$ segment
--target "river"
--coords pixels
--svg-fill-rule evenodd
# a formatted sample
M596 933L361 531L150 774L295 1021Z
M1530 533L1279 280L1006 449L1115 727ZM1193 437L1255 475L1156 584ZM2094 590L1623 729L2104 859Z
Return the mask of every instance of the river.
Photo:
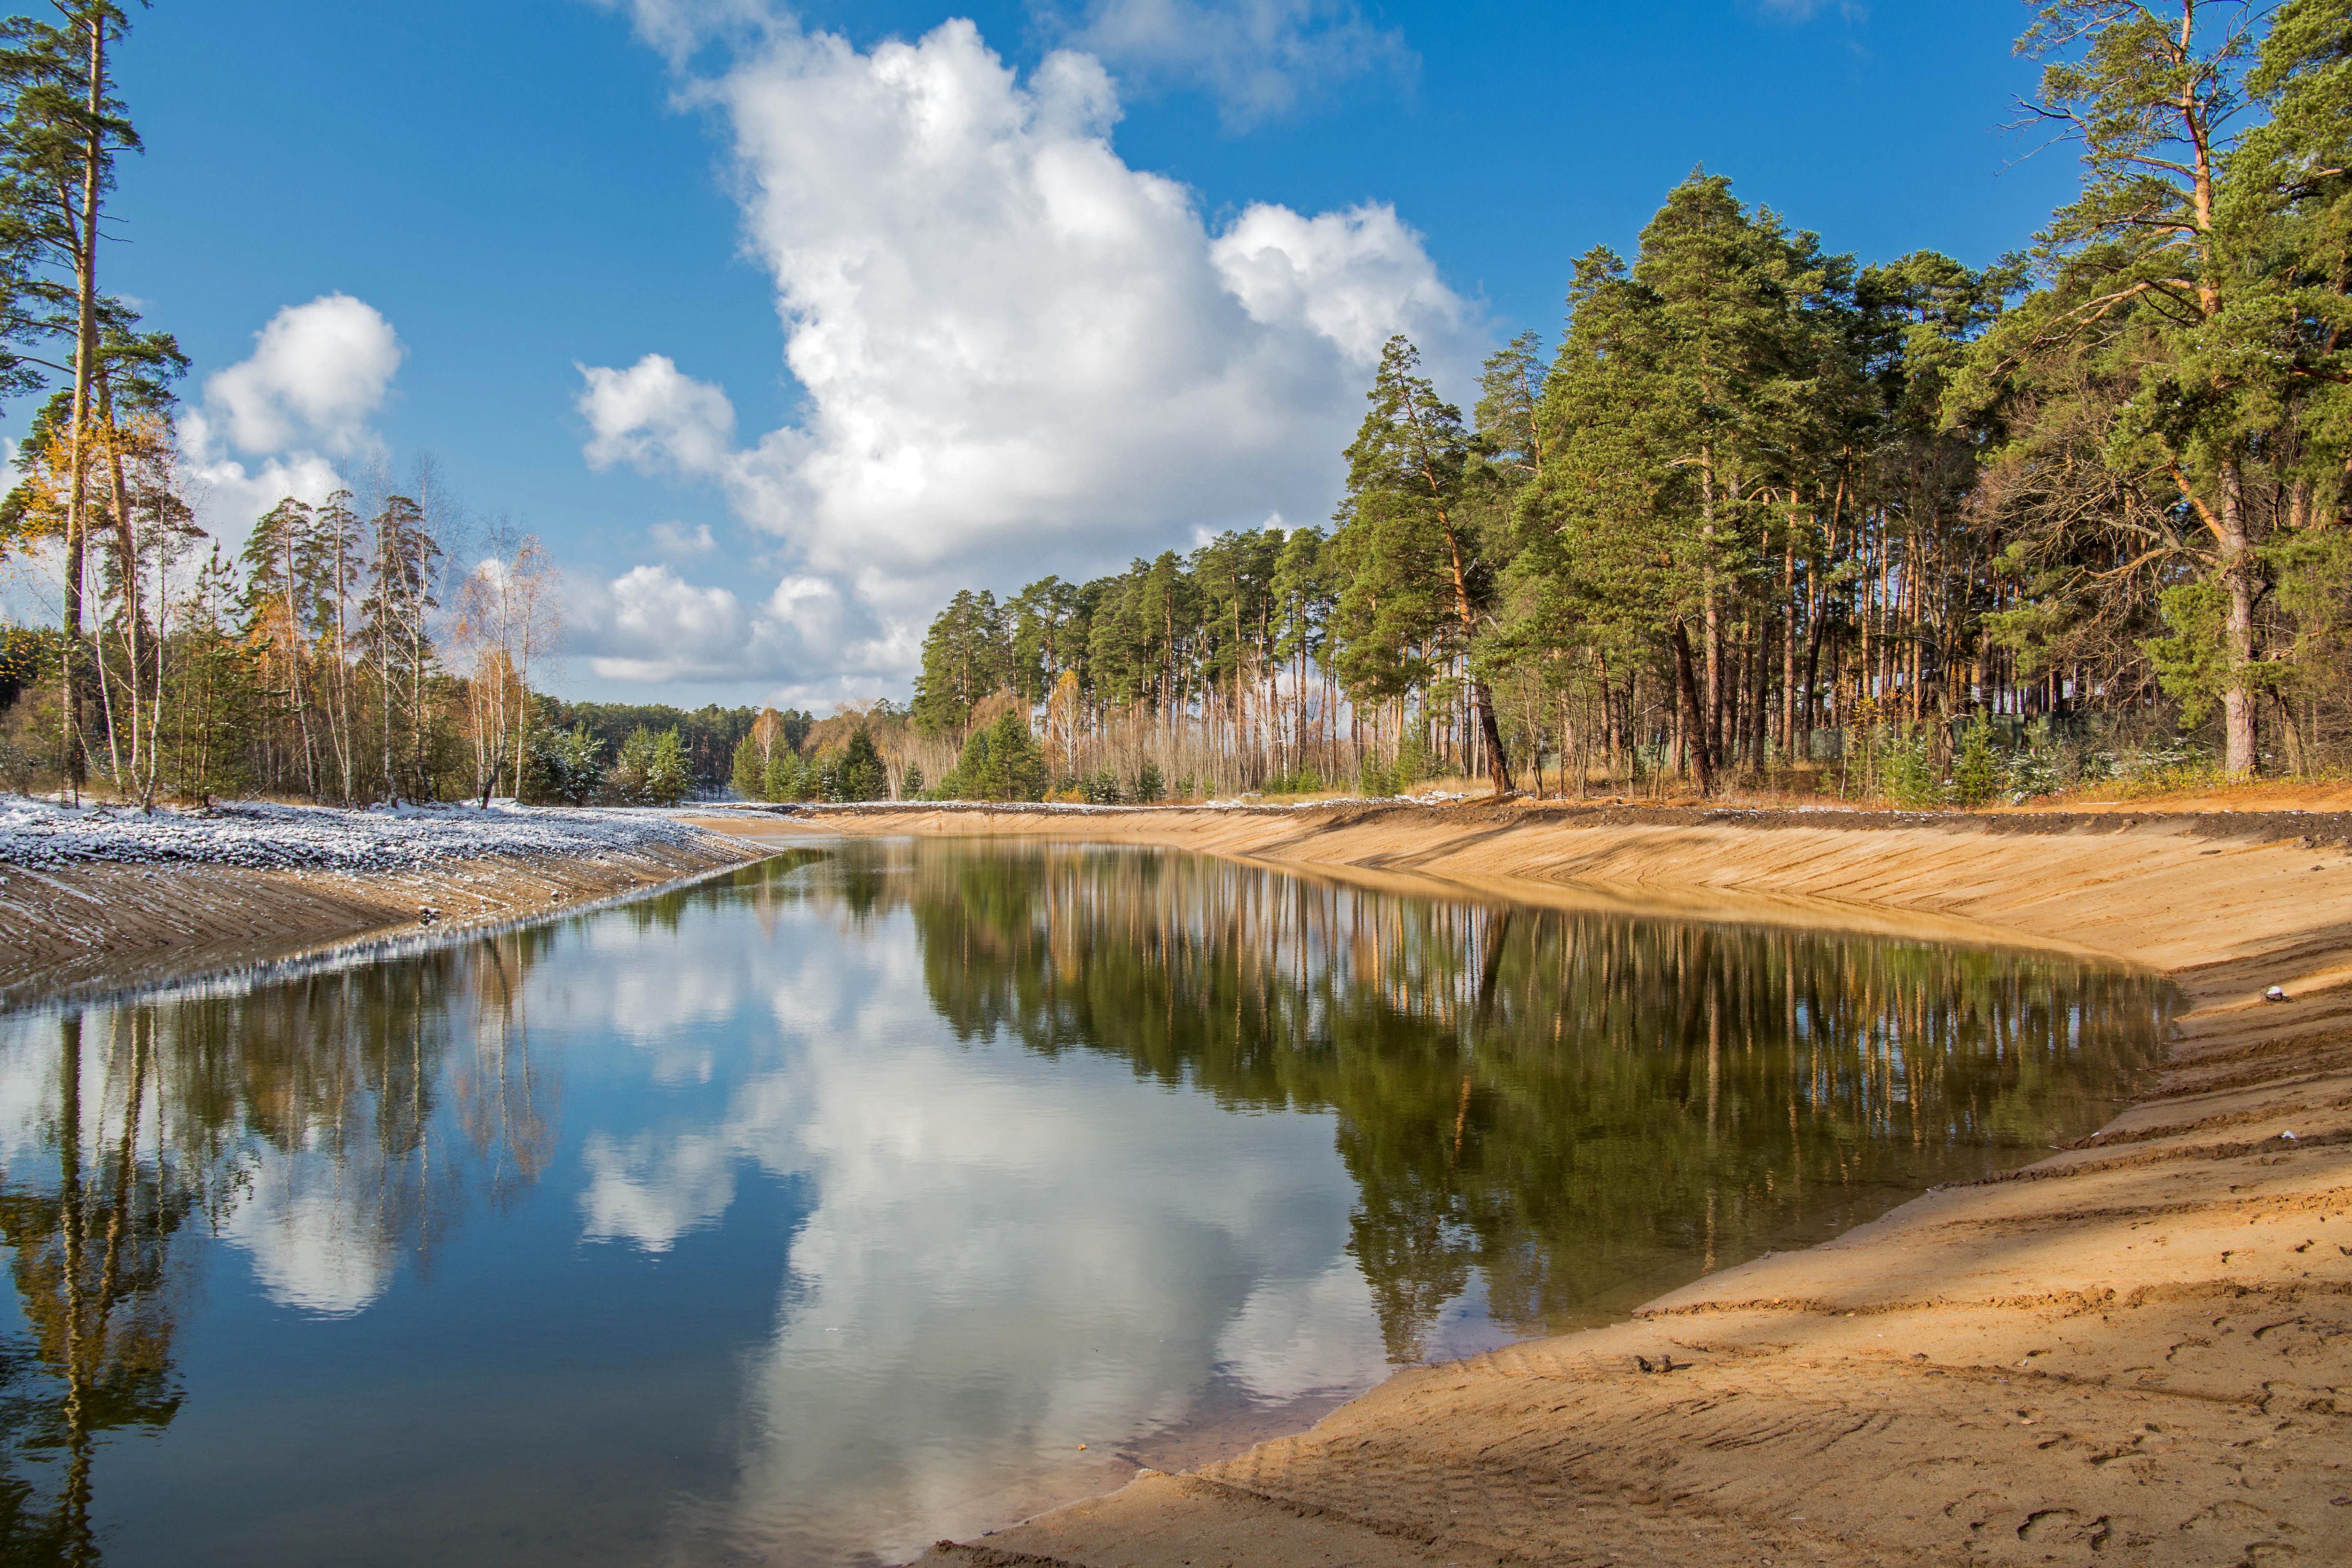
M0 1310L0 1542L8 1562L137 1564L879 1563L1311 1420L1396 1368L1603 1321L1705 1271L1836 1234L1927 1187L2020 1164L2104 1121L2159 1050L2170 992L2153 977L2063 956L1836 932L1559 910L1310 878L1177 853L1004 843L818 842L689 889L425 949L0 1014L0 1202L13 1287Z

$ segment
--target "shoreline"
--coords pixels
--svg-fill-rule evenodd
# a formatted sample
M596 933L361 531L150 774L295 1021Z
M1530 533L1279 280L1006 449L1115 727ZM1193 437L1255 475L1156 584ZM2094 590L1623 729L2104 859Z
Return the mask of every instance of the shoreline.
M84 858L44 866L0 858L0 923L10 934L0 952L0 1007L36 1005L129 988L147 988L277 965L333 960L373 943L475 931L686 882L767 857L765 846L708 830L665 833L577 848L473 856L386 869L224 864L188 860L141 864Z
M972 1542L941 1542L919 1561L941 1564L1282 1564L1904 1563L2264 1563L2352 1560L2352 819L2333 812L1942 816L1468 803L1440 806L1057 812L831 808L730 826L744 836L998 834L1192 849L1354 877L1425 878L1503 897L1617 898L1696 919L1890 921L1933 935L1983 929L2163 971L2182 989L2174 1040L2154 1082L2105 1127L2050 1158L1988 1181L1934 1191L1825 1244L1728 1268L1642 1306L1624 1322L1397 1374L1305 1431L1175 1475L1144 1470L1121 1490L1062 1507Z
M2155 1082L2105 1127L2050 1159L1984 1182L1934 1191L1827 1243L1731 1267L1646 1303L1620 1323L1396 1374L1302 1432L1160 1473L923 1557L925 1563L1160 1564L1853 1562L2266 1563L2352 1559L2352 816L2327 812L1958 816L1465 801L1440 805L1010 812L979 807L685 812L643 843L380 870L115 864L0 865L0 918L47 934L80 920L46 966L11 944L0 967L0 1005L40 1001L95 984L158 984L260 963L337 962L369 941L430 940L710 874L764 858L779 837L987 834L1192 849L1357 881L1518 900L2028 945L2120 960L2169 974L2182 990L2175 1039Z
M1431 805L1349 802L1304 806L1072 807L916 804L682 814L688 821L748 838L839 836L1007 836L1179 848L1350 876L1412 876L1507 897L1616 905L1702 919L1835 924L1847 929L2026 945L2119 960L2169 973L2260 953L2310 929L2322 904L2352 932L2352 812L1935 814L1471 800Z

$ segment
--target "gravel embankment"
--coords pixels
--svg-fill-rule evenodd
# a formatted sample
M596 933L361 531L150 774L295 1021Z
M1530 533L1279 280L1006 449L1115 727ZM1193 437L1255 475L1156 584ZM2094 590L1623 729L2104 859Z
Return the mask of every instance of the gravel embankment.
M542 855L572 857L700 845L709 833L661 813L620 809L545 809L496 803L487 810L465 806L409 806L353 809L246 802L196 810L162 808L152 814L105 805L65 806L50 800L0 796L0 864L57 868L82 861L163 867L205 865L257 868L374 871L413 870L448 861Z
M401 931L459 929L539 914L701 875L763 857L762 847L656 811L460 807L355 811L251 803L196 811L142 813L100 807L69 808L19 797L0 797L0 1005L194 975L282 958L291 951Z

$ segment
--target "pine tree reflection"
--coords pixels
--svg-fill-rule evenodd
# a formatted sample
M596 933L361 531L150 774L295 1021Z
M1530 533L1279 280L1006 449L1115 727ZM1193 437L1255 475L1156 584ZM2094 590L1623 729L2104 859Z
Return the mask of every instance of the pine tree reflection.
M1010 1035L1041 1054L1081 1049L1118 1055L1151 1079L1199 1086L1229 1105L1337 1111L1339 1151L1360 1190L1351 1247L1373 1291L1392 1360L1418 1360L1436 1315L1481 1277L1492 1315L1529 1332L1567 1328L1625 1308L1701 1270L1831 1233L1931 1184L1972 1176L2103 1121L2131 1072L2152 1058L2166 1002L2158 982L2068 959L1809 931L1717 926L1375 891L1197 858L1071 847L916 846L911 873L879 880L875 849L813 887L887 887L909 902L931 1002L962 1039Z
M169 1360L178 1279L166 1245L192 1207L187 1196L139 1158L154 1058L152 1020L115 1020L103 1048L100 1082L87 1086L82 1019L71 1016L57 1024L58 1113L53 1130L57 1159L55 1186L0 1185L0 1229L12 1254L10 1268L28 1335L0 1352L0 1547L10 1563L81 1564L97 1561L90 1524L91 1465L96 1444L107 1432L163 1426L180 1404ZM104 1086L119 1080L120 1106L106 1104ZM95 1086L98 1102L85 1106L85 1094Z
M558 1079L530 1050L523 980L553 935L528 929L391 963L368 963L247 991L0 1019L0 1058L21 1084L37 1081L45 1113L36 1142L55 1159L0 1170L0 1225L26 1332L0 1342L0 1558L11 1563L90 1564L100 1560L90 1524L94 1463L110 1434L166 1426L182 1402L171 1346L195 1258L187 1234L225 1236L248 1246L268 1292L284 1305L331 1313L365 1307L403 1264L423 1271L476 1191L494 1209L513 1204L540 1176L554 1146Z

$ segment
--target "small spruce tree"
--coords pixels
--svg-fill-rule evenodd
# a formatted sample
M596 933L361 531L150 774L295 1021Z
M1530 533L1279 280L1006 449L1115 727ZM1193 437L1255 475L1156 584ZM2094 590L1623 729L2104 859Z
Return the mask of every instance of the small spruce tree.
M764 797L765 762L756 739L747 734L737 745L732 758L731 775L734 787L743 798L755 800Z
M951 799L988 799L993 778L991 757L991 734L988 728L974 731L966 740L956 766L943 782Z
M1990 725L1980 719L1969 727L1968 736L1956 764L1953 779L1953 797L1962 806L1974 806L1990 803L2007 788L2009 781L2006 763L1990 746Z
M767 758L762 773L761 788L765 799L777 802L799 801L807 797L803 785L800 760L789 745L779 742Z
M542 725L533 730L528 742L524 799L535 803L561 802L582 806L593 799L604 780L601 744L582 723L570 731L560 731Z
M887 793L887 769L867 728L862 724L853 731L845 747L837 770L837 788L839 798L848 801L866 801L883 798Z

